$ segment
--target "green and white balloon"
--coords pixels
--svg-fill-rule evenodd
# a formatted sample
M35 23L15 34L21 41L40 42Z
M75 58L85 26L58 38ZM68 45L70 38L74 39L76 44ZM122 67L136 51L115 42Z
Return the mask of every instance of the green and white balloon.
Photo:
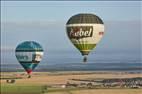
M93 14L83 13L79 14L73 16L67 21L66 25L66 29L67 35L70 40L74 45L81 53L84 57L84 62L88 61L86 56L90 53L90 51L94 49L99 42L103 36L104 32L104 24L102 20L97 16Z

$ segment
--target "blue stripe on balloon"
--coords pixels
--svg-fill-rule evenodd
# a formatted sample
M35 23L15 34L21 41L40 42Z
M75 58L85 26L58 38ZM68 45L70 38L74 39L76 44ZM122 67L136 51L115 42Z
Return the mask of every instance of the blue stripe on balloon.
M16 52L19 51L43 51L43 49L40 44L33 41L26 41L20 44L16 47Z

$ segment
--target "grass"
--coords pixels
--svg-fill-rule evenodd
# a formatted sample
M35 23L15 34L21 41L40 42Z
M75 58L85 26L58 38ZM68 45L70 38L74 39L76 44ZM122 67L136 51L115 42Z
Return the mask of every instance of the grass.
M64 90L65 89L60 90L62 89L58 90L60 89L56 90L51 92L45 93L47 94L142 94L142 90L140 89L72 89Z
M60 92L73 91L80 90L84 90L84 88L48 88L48 92Z
M22 85L8 84L4 84L6 85L1 85L1 89L0 90L1 90L1 94L40 94L42 92L43 88L42 86L38 86L32 85L28 86L30 85Z
M44 88L43 90L44 87L39 85L40 86L36 85L24 85L8 84L4 84L2 85L1 86L1 92L0 94L142 94L142 89L110 89L112 88L108 89L93 89L81 88L83 89L79 88L47 88L47 92Z
M78 91L80 90L76 91L71 91L71 94L142 94L142 90L140 89L92 89L88 90L84 90Z

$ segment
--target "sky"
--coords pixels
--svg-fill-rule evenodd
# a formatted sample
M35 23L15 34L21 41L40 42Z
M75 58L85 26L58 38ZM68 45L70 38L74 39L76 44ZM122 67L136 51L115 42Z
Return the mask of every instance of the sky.
M70 42L66 34L66 30L65 27L66 23L70 17L76 14L81 13L92 13L97 15L104 21L105 27L105 35L97 46L97 51L112 51L117 52L121 51L124 52L139 53L140 55L141 47L140 49L141 43L141 38L142 32L141 28L142 14L142 8L141 6L142 2L140 1L85 1L32 1L1 1L1 49L4 50L11 50L15 49L18 44L22 42L27 40L31 40L36 41L42 45L44 49L49 51L52 50L70 50L74 51L75 48L73 46Z

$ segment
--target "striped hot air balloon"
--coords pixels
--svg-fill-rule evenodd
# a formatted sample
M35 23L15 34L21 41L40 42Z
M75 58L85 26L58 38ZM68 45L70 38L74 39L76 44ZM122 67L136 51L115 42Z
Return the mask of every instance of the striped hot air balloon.
M87 56L93 48L97 47L96 46L103 36L104 32L104 24L102 20L97 16L93 14L83 13L79 14L73 16L67 21L66 25L66 29L67 35L70 40L74 45L81 53L84 57L84 62L88 61L87 60Z
M41 61L43 54L43 49L40 44L36 43L38 42L30 41L26 41L22 43L17 46L15 51L16 57L19 62L23 67L28 74L30 79L31 76L30 75L31 73L39 63Z

